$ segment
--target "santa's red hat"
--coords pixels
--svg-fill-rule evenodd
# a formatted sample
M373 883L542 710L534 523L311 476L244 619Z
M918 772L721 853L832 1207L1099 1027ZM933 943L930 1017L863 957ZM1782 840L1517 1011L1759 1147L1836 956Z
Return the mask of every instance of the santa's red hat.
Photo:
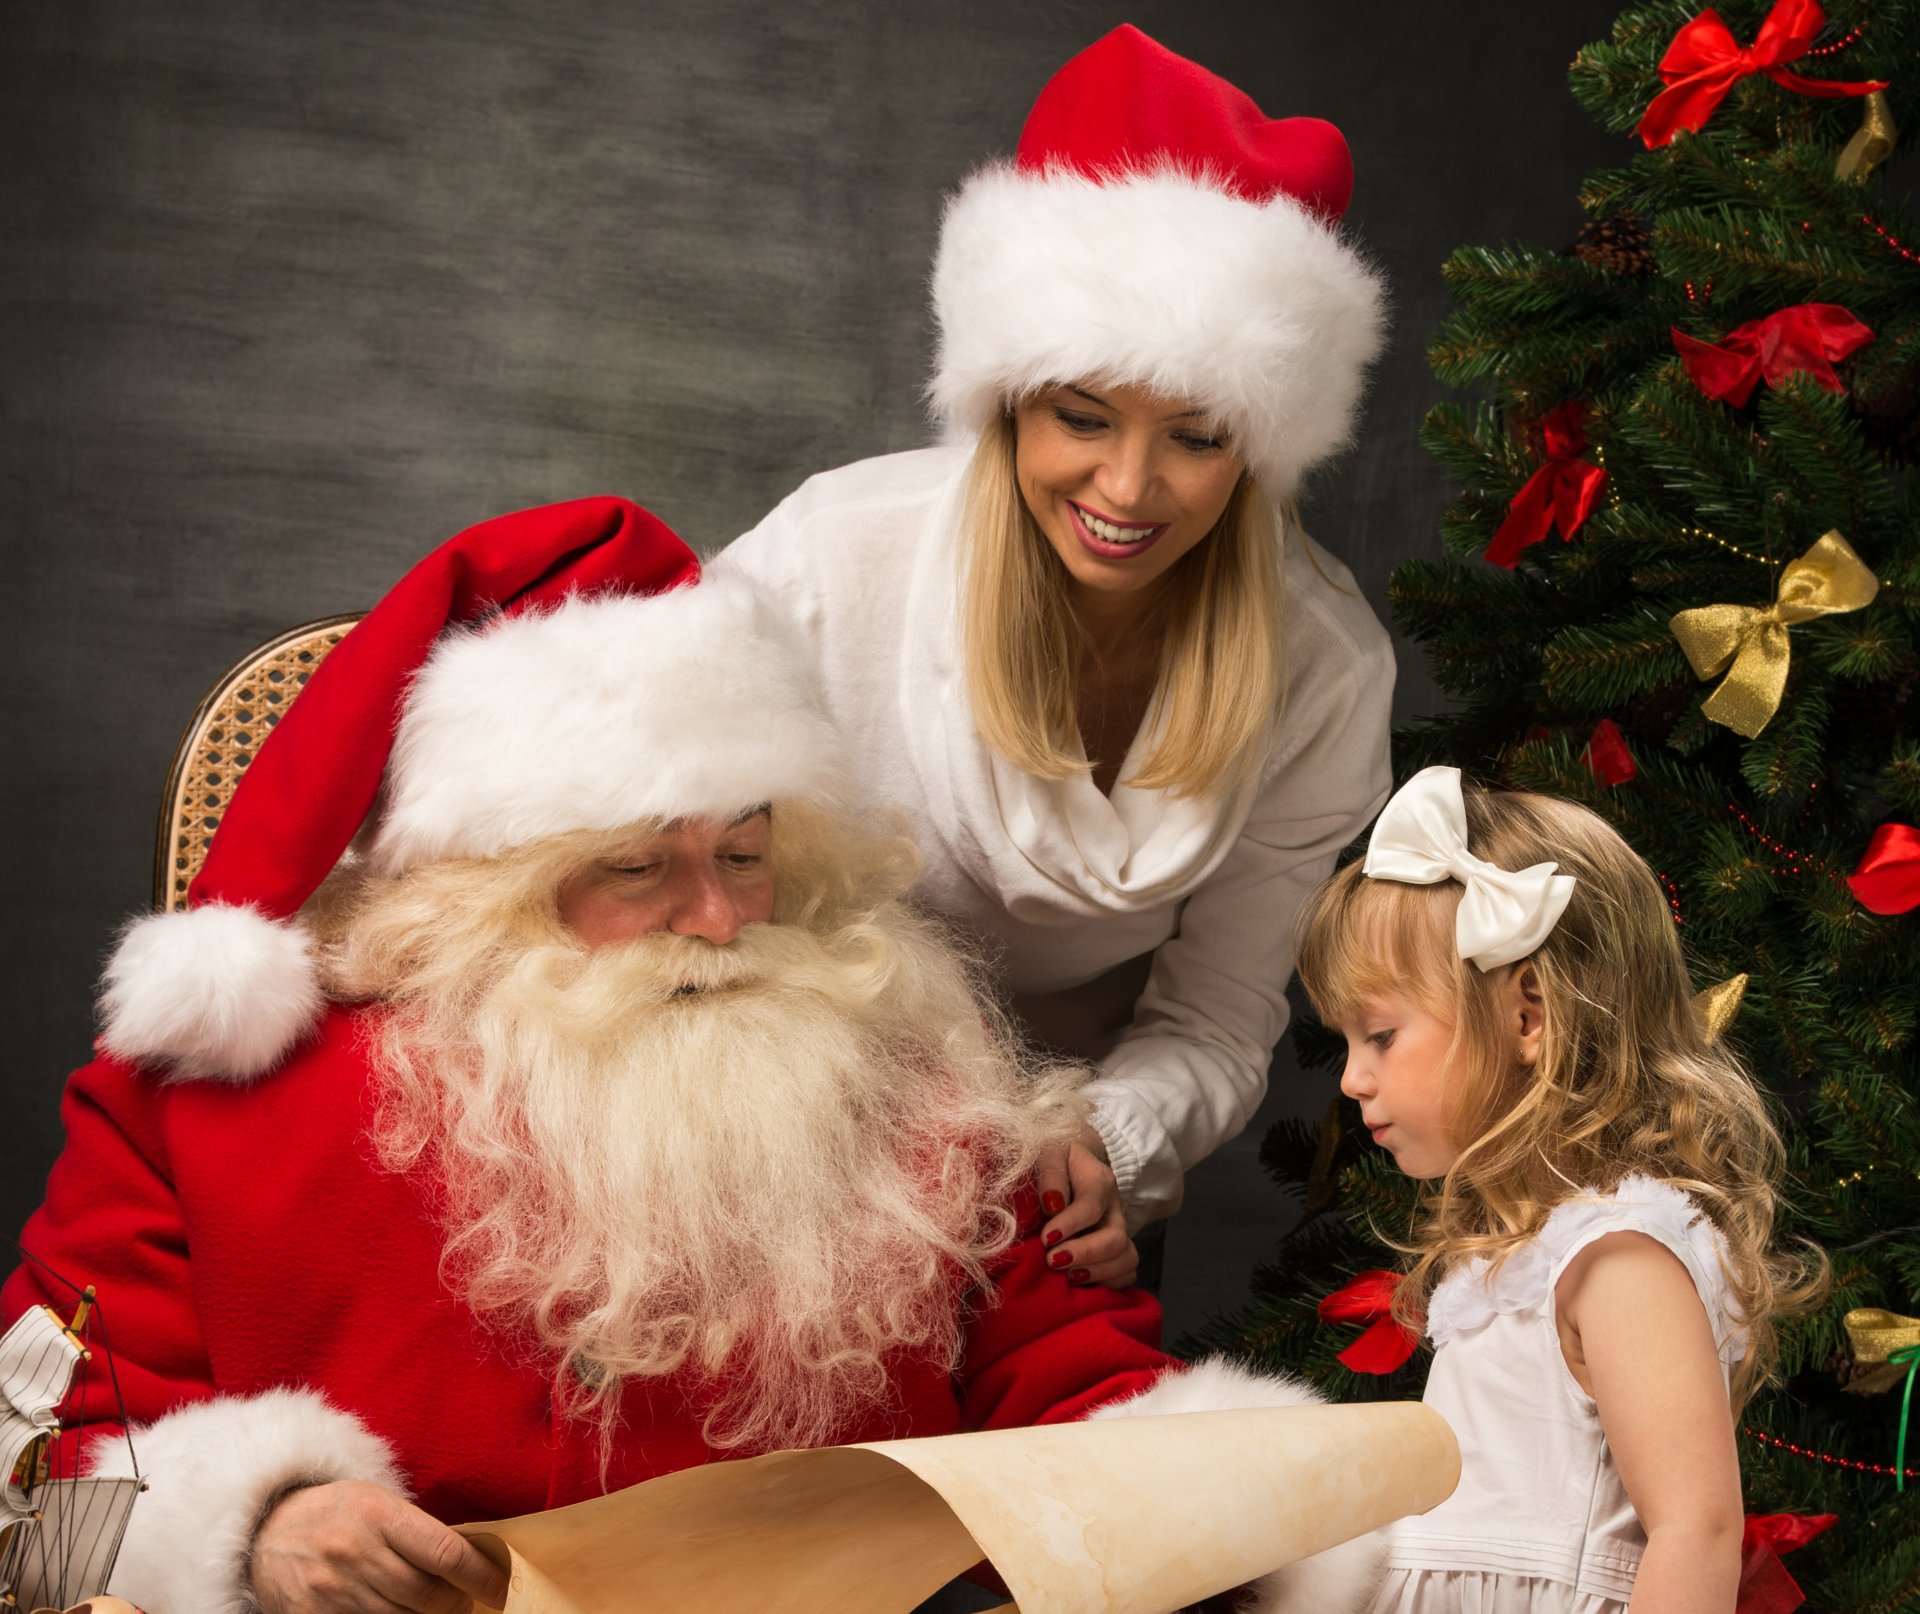
M804 653L745 579L700 580L697 558L662 522L629 501L599 497L522 512L466 529L412 570L329 654L257 753L216 833L185 910L139 919L124 934L104 975L104 1048L181 1074L245 1080L270 1068L315 1024L323 1003L305 932L292 919L365 825L364 856L386 874L438 859L488 856L563 832L693 816L724 816L779 799L835 799L843 794L843 756Z
M1315 118L1269 119L1243 91L1124 25L1070 60L1044 88L1026 124L1015 160L977 171L948 203L933 278L940 351L929 393L937 411L957 432L976 433L1020 397L1046 384L1087 380L1141 384L1167 396L1193 399L1227 426L1238 449L1271 495L1284 496L1351 435L1365 372L1384 340L1385 302L1381 278L1337 232L1353 186L1351 161L1339 130Z

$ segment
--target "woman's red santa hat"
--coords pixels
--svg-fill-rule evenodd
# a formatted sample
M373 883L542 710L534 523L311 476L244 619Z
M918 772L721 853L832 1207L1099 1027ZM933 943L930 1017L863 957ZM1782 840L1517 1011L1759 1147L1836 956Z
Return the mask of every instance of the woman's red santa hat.
M1245 93L1130 26L1119 27L1067 63L1044 88L1025 126L1014 162L989 165L969 178L947 206L933 279L940 351L929 393L937 412L958 432L976 434L1012 402L1047 384L1092 380L1145 385L1161 395L1194 400L1220 421L1271 496L1291 496L1308 470L1347 443L1366 374L1384 339L1385 301L1381 278L1337 232L1353 186L1346 141L1331 124L1312 118L1269 119Z
M461 532L415 567L328 655L261 748L237 789L183 910L136 920L123 935L105 973L101 1003L106 1051L181 1075L246 1080L269 1070L316 1022L324 1005L305 934L293 918L365 826L364 855L384 874L447 858L486 857L562 832L739 812L778 799L834 800L843 795L843 756L804 655L751 585L736 577L702 581L696 556L658 519L625 499L593 498L507 515Z

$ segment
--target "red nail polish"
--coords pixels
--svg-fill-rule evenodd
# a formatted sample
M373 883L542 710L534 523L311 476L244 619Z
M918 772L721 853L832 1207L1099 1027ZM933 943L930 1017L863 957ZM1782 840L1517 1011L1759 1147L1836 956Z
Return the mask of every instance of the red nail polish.
M1062 1249L1052 1253L1048 1258L1049 1265L1057 1269L1067 1266L1070 1260L1070 1254Z
M1089 1280L1089 1273L1087 1269L1075 1268L1068 1273L1070 1281L1077 1284L1086 1284Z
M1044 1235L1044 1243L1049 1247L1061 1241L1064 1236L1058 1229L1050 1229Z
M1050 1216L1059 1214L1065 1209L1066 1203L1063 1195L1056 1191L1048 1191L1042 1197L1042 1207L1045 1213Z

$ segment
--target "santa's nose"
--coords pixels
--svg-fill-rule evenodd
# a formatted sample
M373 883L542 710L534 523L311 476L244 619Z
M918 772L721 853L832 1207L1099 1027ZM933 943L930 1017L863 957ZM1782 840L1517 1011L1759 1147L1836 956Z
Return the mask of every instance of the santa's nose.
M709 867L683 871L672 892L666 928L674 934L696 936L717 945L724 945L737 937L745 922L738 892L729 888L720 870Z

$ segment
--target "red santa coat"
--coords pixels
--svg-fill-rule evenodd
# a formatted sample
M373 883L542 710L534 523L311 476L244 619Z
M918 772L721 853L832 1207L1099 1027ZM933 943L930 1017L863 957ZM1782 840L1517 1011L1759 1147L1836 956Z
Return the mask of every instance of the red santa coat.
M429 1183L384 1171L372 1160L365 1013L335 1009L314 1038L268 1079L244 1088L216 1082L165 1083L152 1072L102 1057L70 1079L63 1110L68 1139L24 1245L63 1278L97 1285L118 1375L150 1488L136 1507L113 1586L155 1614L240 1609L245 1546L265 1500L291 1480L370 1479L402 1487L427 1511L452 1523L552 1508L727 1455L706 1445L684 1380L636 1380L623 1401L624 1424L603 1480L594 1426L557 1408L552 1364L491 1333L444 1287ZM856 1442L1068 1420L1150 1386L1172 1360L1158 1350L1159 1306L1148 1294L1075 1286L1046 1266L1033 1216L1023 1235L993 1266L990 1295L954 1297L968 1308L963 1357L956 1370L903 1356L893 1364L892 1398L840 1437ZM95 1471L126 1471L126 1447L112 1424L113 1391L96 1359L67 1403ZM0 1327L37 1302L72 1304L29 1264L0 1289Z

